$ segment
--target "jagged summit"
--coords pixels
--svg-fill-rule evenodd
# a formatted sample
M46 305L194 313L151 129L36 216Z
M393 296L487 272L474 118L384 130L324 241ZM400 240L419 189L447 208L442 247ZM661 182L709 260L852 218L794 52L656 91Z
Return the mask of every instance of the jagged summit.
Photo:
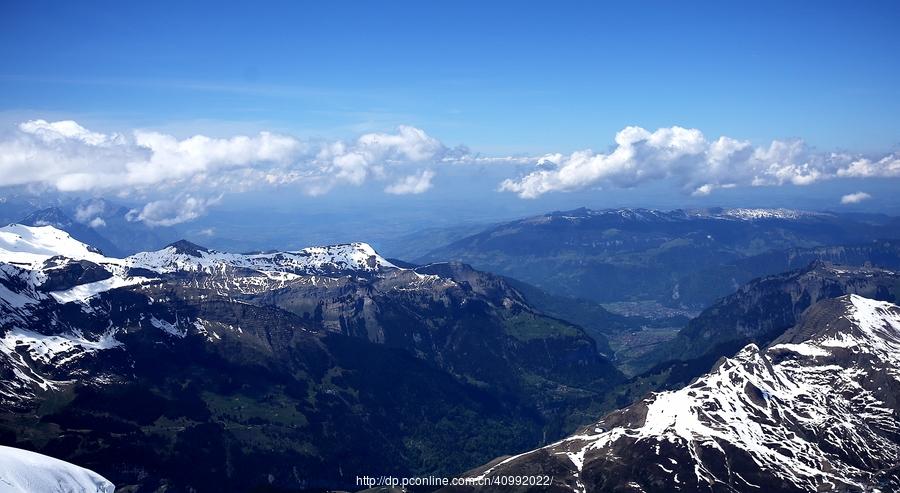
M208 249L184 239L181 239L166 246L165 249L173 249L176 253L200 257L204 253L209 253Z
M854 294L843 296L823 301L812 306L798 323L771 343L772 348L788 345L792 347L799 344L810 348L810 341L817 341L831 348L843 348L853 352L869 352L882 351L881 357L892 360L900 366L900 307L892 303L868 298Z
M18 222L21 224L31 226L43 226L50 225L61 229L73 225L74 221L58 207L49 207L31 213Z
M873 299L896 302L900 299L900 274L892 270L875 267L841 265L816 260L801 268L756 279L740 287L733 293L720 299L689 322L676 337L653 351L647 360L657 363L674 360L688 360L707 357L727 347L736 349L749 342L767 344L795 325L806 310L822 301L850 294L860 295Z

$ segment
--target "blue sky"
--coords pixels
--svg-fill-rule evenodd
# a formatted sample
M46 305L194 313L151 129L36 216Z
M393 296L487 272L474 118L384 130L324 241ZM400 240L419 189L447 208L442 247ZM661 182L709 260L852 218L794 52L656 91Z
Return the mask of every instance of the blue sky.
M899 4L895 2L389 2L4 2L0 19L0 107L6 112L72 117L101 129L135 126L224 133L240 129L268 128L297 134L345 137L366 130L386 130L398 124L416 125L452 145L464 144L485 152L500 153L569 151L609 146L615 132L628 124L652 128L675 125L699 128L709 135L728 135L760 142L776 138L800 137L816 147L874 152L898 146L900 117Z
M403 223L413 207L418 221L467 221L573 207L763 205L900 212L900 34L899 2L465 2L75 2L5 1L0 10L0 186L114 198L135 207L134 218L155 225L201 222L212 213L275 205L284 212L335 210L364 201L371 210Z

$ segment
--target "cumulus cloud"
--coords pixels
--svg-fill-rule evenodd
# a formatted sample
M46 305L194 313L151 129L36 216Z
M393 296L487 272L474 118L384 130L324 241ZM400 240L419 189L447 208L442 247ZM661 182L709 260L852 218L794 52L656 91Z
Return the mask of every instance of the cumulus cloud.
M75 218L77 222L88 224L97 219L102 219L99 216L106 213L106 205L105 201L99 200L91 200L89 201L78 205L75 211Z
M225 137L198 135L184 138L160 132L135 130L119 133L98 132L73 121L30 120L0 136L0 187L21 185L49 187L60 191L99 195L111 193L146 203L130 212L128 217L154 225L171 225L197 218L219 201L223 193L236 193L260 188L292 186L312 196L325 194L337 187L377 182L387 194L422 194L433 188L433 180L442 167L471 165L473 178L489 166L510 177L526 166L520 176L503 180L498 188L530 199L547 193L609 187L633 188L652 181L669 180L695 196L711 195L720 189L742 186L808 185L824 179L845 178L900 177L900 153L877 157L816 151L800 140L777 140L761 146L727 136L709 139L699 130L673 126L652 131L637 127L626 127L615 135L613 146L606 152L583 150L569 154L551 153L540 156L483 156L463 146L448 149L440 140L413 126L399 126L393 132L369 133L347 140L314 140L271 132ZM109 217L100 204L87 203L76 212L76 220L100 228Z
M871 198L870 194L863 192L855 192L857 193L846 194L841 197L841 204L847 205L850 204L856 204Z
M96 229L101 228L106 226L106 222L103 218L99 217L95 217L87 222L88 225L92 228Z
M696 196L708 195L717 189L744 185L748 186L807 185L820 180L842 177L900 177L900 156L890 155L875 161L847 154L817 152L800 140L774 141L766 146L754 146L749 142L726 137L709 140L699 130L682 128L678 126L651 131L638 127L627 127L615 135L615 145L609 152L599 153L589 150L575 152L569 155L548 155L539 160L535 168L523 176L503 181L499 190L513 192L524 198L535 198L549 192L578 190L593 187L634 187L653 180L671 179Z
M140 209L133 209L127 214L126 218L131 221L142 221L151 226L171 226L195 219L205 214L208 208L221 200L221 196L214 198L205 198L186 195L171 199L160 200L149 202Z
M205 175L262 164L274 165L287 163L299 156L304 148L303 143L291 137L264 132L254 136L239 136L221 139L199 135L180 140L171 135L137 130L129 136L118 134L104 134L90 131L73 121L47 122L42 119L21 123L14 138L0 142L0 166L2 185L13 185L29 183L44 183L63 191L80 191L106 190L123 187L135 188L200 179Z
M23 132L37 136L46 142L62 141L66 139L71 139L95 146L107 144L120 140L122 136L116 135L107 135L100 133L92 132L73 121L64 121L50 122L41 119L24 122L19 125L19 129Z
M370 178L384 179L389 174L386 167L408 163L419 163L441 159L449 150L438 140L426 134L423 130L407 126L399 126L396 134L370 133L361 136L353 143L335 142L323 147L316 156L316 161L325 172L324 179L315 184L312 193L321 193L340 183L358 185ZM424 182L424 191L430 188L430 176ZM395 190L392 185L385 190ZM420 192L399 192L403 193L422 193Z
M900 176L900 156L891 154L873 162L870 159L862 158L854 160L848 167L838 170L838 176L843 177L893 177Z
M182 138L159 132L141 130L109 134L90 130L74 121L31 120L18 125L12 133L0 140L0 186L31 185L38 184L66 192L109 193L152 197L163 192L180 196L180 206L176 207L172 199L152 201L132 216L150 224L178 223L197 216L215 201L201 197L215 196L222 192L239 192L261 187L295 185L310 195L322 195L337 186L358 186L370 180L389 182L400 180L386 188L387 193L422 193L430 188L431 171L409 176L409 166L440 161L453 154L438 140L416 127L400 126L392 133L368 133L349 141L304 140L291 136L268 132L220 138L198 135ZM86 225L100 216L101 209L85 207L77 212L77 219Z
M430 170L424 170L422 172L404 177L385 188L386 193L399 195L410 194L421 194L432 188L432 180L436 174Z
M259 184L278 184L295 183L308 184L315 194L339 184L360 185L368 179L386 179L393 176L392 167L440 159L448 152L443 144L420 129L400 125L395 133L368 133L353 141L313 141L269 132L220 138L197 135L184 139L158 132L136 130L128 134L106 134L89 130L74 121L57 121L33 120L19 124L12 137L0 141L0 186L40 183L52 186L59 190L76 192L117 189L123 187L137 189L176 184L206 183L220 187L227 186L244 187Z

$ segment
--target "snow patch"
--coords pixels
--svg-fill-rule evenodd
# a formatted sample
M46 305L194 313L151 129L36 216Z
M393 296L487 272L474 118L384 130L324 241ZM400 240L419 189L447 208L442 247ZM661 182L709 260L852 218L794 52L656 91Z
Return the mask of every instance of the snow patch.
M93 471L41 454L11 447L0 446L0 491L7 492L75 493L113 493L115 488L112 483Z
M151 325L173 336L180 338L186 337L187 333L187 329L182 330L178 329L175 325L167 321L158 319L154 317L150 319Z
M33 361L48 365L61 365L73 360L78 359L87 354L120 346L120 342L115 339L113 330L103 334L96 340L89 339L79 332L57 335L46 335L22 329L15 328L8 331L0 340L0 351L9 354L16 352L18 348L24 348Z
M140 277L122 277L114 276L107 279L103 280L76 286L67 290L50 292L50 295L60 303L67 303L75 301L84 302L100 293L119 288L151 281L151 279Z

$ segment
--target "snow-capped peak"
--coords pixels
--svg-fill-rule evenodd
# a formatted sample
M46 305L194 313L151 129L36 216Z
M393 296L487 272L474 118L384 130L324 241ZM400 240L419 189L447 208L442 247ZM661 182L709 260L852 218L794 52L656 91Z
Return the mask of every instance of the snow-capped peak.
M377 271L382 268L395 268L397 267L382 257L368 243L356 243L311 247L296 251L255 254L235 254L211 250L183 241L154 252L142 252L124 259L127 265L164 273L180 271L197 272L213 272L224 267L243 268L264 272L285 272L297 274L351 271Z
M163 273L181 270L194 271L211 269L223 265L260 270L300 272L341 271L376 271L382 268L397 268L382 257L369 244L361 242L306 248L296 251L255 254L235 254L211 250L184 240L178 241L158 251L141 252L123 259L105 256L94 248L73 238L66 232L51 226L27 226L19 224L12 224L0 229L0 261L30 270L40 270L51 257L62 257L74 260L86 260L99 264L143 268Z
M105 262L110 260L94 248L73 238L66 232L51 226L27 226L19 224L11 224L0 229L0 262L7 263L30 269L36 269L51 257L60 256L76 260L87 260L97 263Z

